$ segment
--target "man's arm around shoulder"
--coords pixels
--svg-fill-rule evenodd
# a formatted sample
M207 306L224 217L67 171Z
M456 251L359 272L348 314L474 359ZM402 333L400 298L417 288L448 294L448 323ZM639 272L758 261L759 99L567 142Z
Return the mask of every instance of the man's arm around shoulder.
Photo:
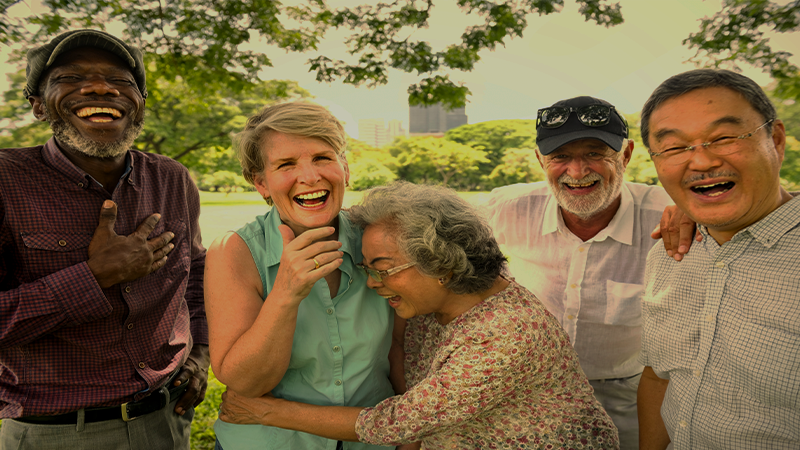
M669 381L658 377L650 366L646 366L642 374L638 388L637 401L639 428L639 442L640 450L665 450L669 444L670 440L660 412Z

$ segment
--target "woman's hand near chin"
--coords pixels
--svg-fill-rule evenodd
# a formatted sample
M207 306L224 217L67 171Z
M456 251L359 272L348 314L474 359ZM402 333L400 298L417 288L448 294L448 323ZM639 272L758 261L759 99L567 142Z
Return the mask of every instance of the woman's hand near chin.
M280 225L279 230L283 239L283 250L279 269L272 292L281 291L288 293L293 303L299 304L304 298L308 296L312 288L317 281L330 274L341 266L343 253L338 249L342 246L338 240L325 240L336 231L334 227L326 227L308 230L297 236L287 225Z

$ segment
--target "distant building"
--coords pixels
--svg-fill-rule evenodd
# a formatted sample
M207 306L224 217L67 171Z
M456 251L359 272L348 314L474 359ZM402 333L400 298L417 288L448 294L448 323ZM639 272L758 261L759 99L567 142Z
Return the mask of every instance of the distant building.
M440 104L429 106L409 106L410 135L415 136L426 135L443 136L446 131L463 125L468 124L468 117L465 113L465 107L457 108L451 110L447 110Z
M398 120L389 120L388 129L385 127L383 119L360 119L358 123L358 139L363 142L371 146L379 148L391 142L397 137L406 136L406 131L402 126L402 122Z

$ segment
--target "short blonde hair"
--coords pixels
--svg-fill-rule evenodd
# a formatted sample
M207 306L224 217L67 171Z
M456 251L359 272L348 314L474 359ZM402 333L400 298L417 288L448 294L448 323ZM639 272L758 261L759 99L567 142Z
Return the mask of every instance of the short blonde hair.
M262 150L269 142L269 134L274 131L287 134L320 139L332 147L337 154L344 158L344 153L346 146L346 135L342 124L325 108L320 105L304 101L299 101L268 106L249 118L244 129L233 137L233 145L242 168L242 175L250 184L254 184L256 175L264 171L265 165L264 154Z

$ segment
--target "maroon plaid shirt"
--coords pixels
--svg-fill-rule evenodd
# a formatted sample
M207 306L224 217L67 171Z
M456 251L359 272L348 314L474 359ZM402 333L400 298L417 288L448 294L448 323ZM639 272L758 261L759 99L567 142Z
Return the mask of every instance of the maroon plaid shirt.
M141 398L164 384L170 374L183 364L193 343L207 344L207 328L203 303L203 274L205 255L199 228L199 195L185 168L170 158L130 150L129 170L112 193L66 159L52 139L40 147L0 150L0 418L66 413L88 406L110 406ZM163 215L150 238L172 230L174 247L164 267L135 281L100 289L88 267L88 245L98 224L102 203L109 198L119 206L115 232L120 235L130 235L144 219L155 212Z

